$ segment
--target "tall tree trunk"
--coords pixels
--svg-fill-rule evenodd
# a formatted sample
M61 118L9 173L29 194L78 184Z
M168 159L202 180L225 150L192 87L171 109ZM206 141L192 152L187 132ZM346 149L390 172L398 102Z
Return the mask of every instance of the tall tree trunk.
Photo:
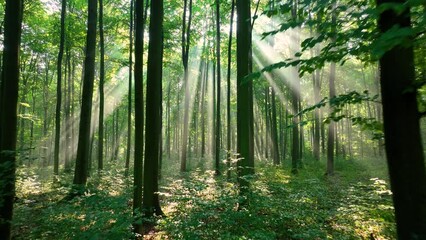
M188 0L184 0L184 7L182 25L182 40L181 38L182 44L182 61L184 69L184 81L185 91L184 98L185 96L184 109L183 130L182 141L181 164L180 171L186 171L187 167L187 157L188 139L189 111L190 95L189 90L190 92L190 87L188 79L188 65L189 55L190 39L192 16L192 0L189 0L189 7L188 4ZM189 13L188 18L188 22L186 22L186 14L187 8L188 6Z
M133 56L133 25L134 19L133 21L134 9L133 11L134 5L134 0L130 0L130 20L129 39L129 43L130 47L129 52L129 75L128 92L128 96L127 129L127 144L126 153L125 172L125 176L128 176L129 167L130 165L131 147L132 123L131 119L132 113L132 78Z
M426 239L426 179L425 166L422 143L420 134L419 117L416 95L416 91L406 91L414 84L415 74L413 46L399 45L387 51L380 59L380 77L383 111L385 146L394 204L398 239ZM379 18L378 25L380 32L384 33L396 26L407 29L411 27L409 7L399 15L390 9L383 12ZM408 1L398 0L377 0L378 8L384 4L391 4L395 3L406 4Z
M0 230L3 239L7 240L11 239L11 223L13 211L13 205L15 194L16 147L17 133L17 111L19 76L19 52L21 36L22 12L23 5L21 0L6 0L5 12L4 23L5 21L4 36L4 41L2 79L0 89L2 89L0 103L0 179L2 179L2 186L0 189L0 220Z
M99 95L99 118L98 141L98 172L103 171L103 166L104 154L103 156L104 148L104 94L105 72L105 55L104 36L103 13L103 0L99 0L99 33L100 41L99 39L100 51L100 64Z
M330 176L334 174L334 155L335 133L335 129L336 131L335 122L331 120L328 127L327 150L327 169L326 174ZM335 91L335 79L336 65L333 61L330 65L329 89L329 99L330 99L334 98L336 94ZM335 9L336 5L336 4L335 0L333 3L332 24L333 27L332 32L334 35L336 32L335 26L337 17L336 14L337 14ZM330 112L332 112L334 107L330 105ZM335 36L333 36L331 41L336 41Z
M48 159L48 147L49 145L47 137L48 131L48 113L49 103L48 105L49 93L48 89L49 83L49 59L46 53L45 62L45 77L43 83L43 120L44 118L43 125L43 142L44 142L42 158L43 160L42 165L43 167L47 166Z
M87 181L87 173L89 158L89 153L91 133L91 123L93 90L95 70L96 32L97 8L97 0L88 0L88 14L87 31L84 67L83 86L81 110L79 132L77 151L76 163L73 184L77 185L84 188Z
M170 80L168 84L167 95L167 104L166 108L167 114L167 130L166 136L166 151L168 159L170 159L171 149L171 86L172 81Z
M295 116L299 111L300 81L297 68L295 73L296 79L294 79L295 84L291 90L292 100L293 119L292 123L293 125L292 130L292 173L297 173L298 171L297 169L299 165L300 157L300 145L299 120L299 116ZM292 0L292 17L295 22L297 19L297 12L298 6L296 0Z
M62 0L61 19L61 30L60 43L57 64L57 89L56 100L57 98L56 107L55 130L55 135L54 158L54 174L58 176L59 170L59 159L60 137L60 132L61 110L62 94L61 90L62 82L62 63L64 51L65 37L65 29L66 7L66 0Z
M230 169L231 165L231 73L232 51L232 43L233 25L234 21L233 20L234 16L235 4L235 0L232 0L231 7L230 27L229 34L228 46L227 73L227 159L227 179L229 180L231 177L231 173Z
M145 158L143 200L143 206L144 216L150 218L154 213L157 215L163 215L159 201L158 188L160 149L161 130L162 122L161 116L162 106L162 80L163 46L163 0L158 0L151 3L150 16L151 16L149 30L148 68L147 69L147 96L146 105L147 109L146 126L146 145Z
M143 33L144 27L144 0L135 0L135 59L134 70L135 92L135 128L134 163L134 186L133 207L133 211L135 219L133 225L135 233L142 234L143 232L141 221L142 194L143 162L143 143L144 145L143 136L144 107L143 94L143 47L144 37Z
M238 180L241 193L244 194L248 189L249 183L244 177L254 173L253 130L253 100L252 81L246 81L245 77L251 73L251 24L250 1L246 0L236 0L237 14L237 96L237 147L241 159L238 163Z
M275 95L275 91L272 87L271 103L272 103L271 109L272 107L272 114L271 119L272 127L273 147L273 161L275 165L279 165L280 164L280 160L278 142L278 135L277 122L276 103Z
M206 151L206 130L205 123L206 118L205 113L206 115L205 102L206 104L205 96L207 92L209 71L209 61L207 61L205 69L205 74L203 80L203 85L201 97L202 100L201 105L201 152L201 157L202 159L205 155Z
M71 170L71 157L73 149L70 145L71 139L71 130L70 126L71 122L72 121L70 117L71 105L71 83L72 85L71 76L71 64L70 57L71 59L70 53L69 46L67 46L66 53L66 75L65 73L66 79L66 85L65 94L66 92L65 101L65 164L64 168L66 172L70 172Z
M270 143L269 145L270 135L270 126L269 107L269 86L265 88L265 150L265 158L268 159L269 157L269 151Z
M211 125L212 123L211 139L211 153L212 159L215 155L215 151L216 149L215 147L216 143L215 141L216 123L215 119L216 113L216 104L215 106L216 100L216 64L215 57L213 57L212 64L213 65L212 70L212 77L213 75L212 84L212 102L211 106L212 108L212 118ZM214 49L213 52L215 52Z
M114 127L115 129L115 135L113 153L113 159L114 161L118 161L118 155L120 144L120 131L119 127L120 111L120 107L118 106L116 110L116 118Z
M217 89L216 112L216 130L215 134L216 138L215 163L215 174L220 176L220 156L221 124L221 106L220 108L221 100L221 88L220 90L221 82L221 62L220 54L221 50L220 45L220 0L215 0L216 10L216 59L217 65L216 63L217 79L216 77L217 85Z

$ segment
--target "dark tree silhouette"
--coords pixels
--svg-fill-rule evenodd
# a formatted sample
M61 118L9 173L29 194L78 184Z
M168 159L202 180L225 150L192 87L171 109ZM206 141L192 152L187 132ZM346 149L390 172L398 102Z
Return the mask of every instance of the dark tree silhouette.
M6 0L6 4L4 22L4 42L2 78L1 84L0 105L0 180L1 186L0 190L0 228L1 238L6 240L11 239L11 223L13 212L13 202L15 195L16 150L17 130L17 108L18 96L19 74L19 52L21 35L22 13L23 2L20 0Z

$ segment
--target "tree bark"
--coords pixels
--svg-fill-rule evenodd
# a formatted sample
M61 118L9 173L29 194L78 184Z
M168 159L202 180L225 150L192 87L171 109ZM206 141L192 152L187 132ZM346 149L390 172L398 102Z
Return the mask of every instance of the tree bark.
M127 129L127 144L126 153L125 172L125 176L128 176L128 174L130 163L131 148L132 132L132 123L131 119L132 113L132 79L133 57L133 25L134 19L133 21L134 11L134 0L130 0L130 19L129 40L129 75L128 92L128 96Z
M22 12L22 0L6 0L4 23L4 41L2 79L0 89L2 90L0 104L0 178L2 181L2 186L0 189L0 203L0 230L3 239L7 240L11 239L11 223L13 212L13 205L15 194L16 149L17 131L17 107L18 97L19 75L19 53L21 36Z
M133 211L135 219L135 223L133 225L135 233L141 234L143 233L142 224L140 223L142 202L143 166L143 135L144 127L143 123L144 119L143 102L143 45L144 39L143 35L144 25L144 0L135 0L135 59L134 70L135 92L135 123L134 168L134 184L133 207Z
M92 104L95 69L96 32L97 8L97 0L88 0L88 15L87 30L86 45L84 65L83 88L79 132L76 162L73 184L80 188L84 188L87 181L90 142L91 134L91 126Z
M380 59L380 77L383 111L385 142L385 148L386 152L394 204L398 239L426 239L426 181L425 166L422 143L420 134L419 117L416 94L415 90L409 90L414 83L415 79L413 46L399 45L387 51ZM379 30L383 33L396 26L403 28L411 28L409 8L402 13L398 14L389 9L385 11L380 15L378 23ZM377 0L377 6L388 3L407 4L405 0Z
M57 98L56 106L55 129L55 135L54 158L54 174L57 175L59 174L59 159L60 137L60 132L61 110L62 94L61 90L62 82L62 63L64 51L65 35L65 29L66 7L66 0L62 0L61 19L61 30L60 43L57 64L57 93L56 100Z
M334 174L334 153L335 135L335 131L336 129L334 120L330 120L329 126L328 127L327 150L327 169L326 174L330 176ZM336 94L335 91L335 79L336 65L333 61L330 65L329 88L329 99L330 99L334 98ZM336 32L335 23L336 25L336 13L334 8L336 7L336 2L333 2L332 25L332 33L335 34ZM330 104L330 112L332 112L333 108ZM335 36L333 36L331 41L335 41Z
M189 90L190 92L190 86L188 80L188 67L189 53L190 39L192 16L192 0L189 0L189 4L188 9L189 11L188 22L186 26L186 15L188 0L184 0L184 7L182 25L182 60L184 71L184 78L183 80L185 88L185 92L184 97L185 97L184 104L184 113L183 126L182 143L181 162L181 166L180 171L186 171L187 167L187 157L188 139L189 111L190 95Z
M103 0L99 0L99 33L100 41L99 39L100 51L100 64L99 95L99 119L98 140L98 172L103 171L104 149L104 94L105 72L105 54L104 37L103 14Z
M230 81L231 76L231 72L232 52L232 43L233 25L234 21L233 20L234 16L235 4L235 0L232 0L231 6L230 27L228 45L228 52L227 73L227 156L226 160L227 164L227 179L229 180L231 177L231 173L230 169L231 165L231 102L231 79Z
M220 108L221 100L221 88L220 90L221 82L221 74L220 41L220 0L215 0L216 10L216 69L217 79L216 77L217 85L217 89L216 112L216 128L215 135L216 141L215 148L216 146L215 155L215 174L220 176L220 156L221 124L221 106Z
M249 183L245 177L254 173L253 130L253 100L252 81L246 81L245 77L251 73L251 24L250 1L246 0L237 0L236 3L238 20L237 18L237 149L241 159L238 163L238 180L240 188L240 192L243 194L248 191Z
M150 218L154 213L157 215L163 215L159 202L158 187L160 151L161 128L162 124L161 114L162 108L162 80L163 46L163 0L158 0L151 3L150 16L151 16L149 30L150 35L149 40L148 58L147 79L147 96L146 105L147 109L146 126L146 145L145 158L143 200L143 206L144 216Z
M275 91L272 87L271 101L272 115L271 121L272 127L273 147L273 161L275 165L279 165L280 164L280 160L278 142L278 136L277 119L276 106Z

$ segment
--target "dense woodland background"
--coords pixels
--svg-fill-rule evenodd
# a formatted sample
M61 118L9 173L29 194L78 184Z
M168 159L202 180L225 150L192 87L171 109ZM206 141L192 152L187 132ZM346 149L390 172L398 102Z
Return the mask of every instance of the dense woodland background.
M267 0L190 0L176 1L120 0L0 0L1 75L0 96L0 239L209 239L426 239L426 180L424 156L426 93L425 1L420 0L340 0Z

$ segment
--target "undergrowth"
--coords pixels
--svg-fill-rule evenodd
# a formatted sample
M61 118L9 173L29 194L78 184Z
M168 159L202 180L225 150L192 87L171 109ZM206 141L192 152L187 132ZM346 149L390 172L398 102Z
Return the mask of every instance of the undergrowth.
M341 160L336 162L336 175L332 177L325 177L322 163L306 160L304 168L296 175L292 175L287 167L279 167L264 163L259 164L251 181L251 190L243 206L239 205L241 201L235 179L228 181L223 177L214 177L214 172L198 169L184 175L176 175L163 179L160 193L163 209L167 217L158 219L158 226L145 238L150 239L315 239L396 239L391 194L383 177L376 178L374 167L366 162ZM59 177L55 183L39 179L38 175L31 170L21 168L18 173L17 190L13 227L15 239L131 239L132 207L132 181L122 175L122 171L104 171L101 176L94 175L89 182L87 193L68 202L59 201L69 192L71 179L70 174Z

